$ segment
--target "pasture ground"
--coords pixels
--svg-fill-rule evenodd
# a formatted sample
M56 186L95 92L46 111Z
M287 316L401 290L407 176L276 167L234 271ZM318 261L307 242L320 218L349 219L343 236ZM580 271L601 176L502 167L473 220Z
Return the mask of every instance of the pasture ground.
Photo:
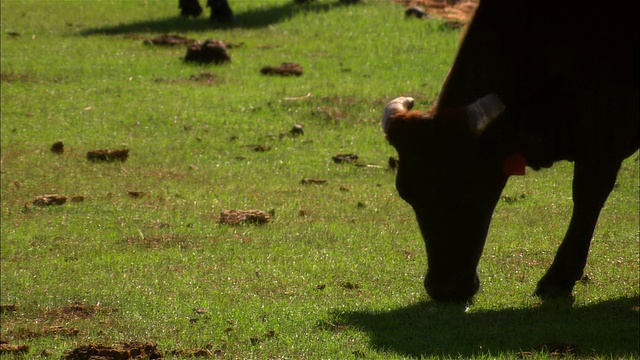
M497 208L480 269L483 289L468 308L430 302L422 286L426 262L423 243L410 208L398 197L388 159L395 154L382 135L378 122L385 102L397 96L414 96L420 109L432 104L455 54L460 32L439 19L405 19L403 6L389 1L364 0L353 6L330 0L299 7L289 0L232 1L238 20L234 26L212 25L205 16L199 19L179 18L176 0L120 1L1 1L1 204L0 289L2 358L87 357L93 352L128 358L136 354L177 358L410 358L544 359L548 358L633 359L639 356L638 154L627 159L599 221L585 277L576 287L574 301L545 303L528 296L550 262L568 223L571 207L571 163L511 179ZM186 46L150 46L143 41L166 32L198 40L213 38L235 45L229 51L232 62L221 65L195 65L183 63ZM219 222L224 211L241 210L270 221L231 225ZM259 69L288 62L302 66L302 76L264 76ZM89 150L128 150L125 161L88 161ZM333 155L358 154L354 162L335 163ZM305 134L291 135L295 124L301 125Z

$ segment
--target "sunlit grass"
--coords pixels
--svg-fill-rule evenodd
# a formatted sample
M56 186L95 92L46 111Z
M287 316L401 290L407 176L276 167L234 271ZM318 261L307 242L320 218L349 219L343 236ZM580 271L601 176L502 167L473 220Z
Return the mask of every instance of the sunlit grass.
M380 111L386 101L401 94L414 96L420 109L431 105L455 54L459 33L441 28L438 20L405 20L401 6L380 0L349 7L322 0L309 7L294 7L290 0L237 2L234 7L241 23L236 28L214 27L205 19L179 19L175 1L2 2L2 184L1 304L18 306L2 314L2 340L30 346L29 358L48 350L56 357L81 345L151 340L162 350L207 348L226 358L440 358L512 358L524 351L530 359L550 357L539 346L554 342L576 345L578 358L632 358L638 354L638 173L637 154L626 161L599 223L586 272L589 280L577 285L573 306L546 306L528 296L551 260L567 226L571 210L571 163L511 180L497 209L480 268L484 288L466 312L461 307L436 305L427 298L422 285L426 262L423 245L411 208L398 197L387 161L394 153L379 130ZM232 63L221 66L196 66L183 63L184 47L153 48L142 41L167 30L197 39L216 38L244 45L231 49ZM229 226L218 223L219 214L225 209L260 209L274 214L269 224ZM85 160L88 149L130 148L130 157L125 163L93 163ZM285 61L301 63L305 74L292 78L265 77L258 72L263 65L276 65ZM31 203L36 196L49 193L84 197L84 201L40 209ZM360 166L333 163L333 154L358 153ZM204 70L216 74L212 85L189 80ZM54 141L64 141L65 153L58 156L48 150ZM287 135L295 123L304 125L304 136ZM323 185L301 184L303 178L326 179ZM269 152L254 151L255 144L269 146Z

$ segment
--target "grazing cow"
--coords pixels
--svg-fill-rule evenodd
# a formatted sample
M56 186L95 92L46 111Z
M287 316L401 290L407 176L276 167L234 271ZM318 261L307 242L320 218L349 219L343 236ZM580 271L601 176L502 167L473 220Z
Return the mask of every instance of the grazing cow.
M212 21L231 22L234 20L234 15L227 1L228 0L207 0L207 7L211 7L211 13L210 18ZM179 7L181 10L181 15L187 17L191 16L196 17L200 16L203 10L198 0L179 0Z
M399 159L396 186L400 196L413 207L426 245L428 268L424 284L429 295L436 301L466 301L473 297L480 285L476 271L495 206L510 175L523 173L525 164L535 170L550 166L559 159L573 161L573 212L569 227L550 267L538 283L534 294L542 298L571 296L575 282L582 277L593 232L602 207L613 187L622 161L639 149L639 130L639 44L636 14L624 3L611 6L588 6L582 1L570 0L559 2L550 0L522 1L481 0L434 106L428 111L412 110L413 98L396 98L384 108L382 123L388 141L398 151Z

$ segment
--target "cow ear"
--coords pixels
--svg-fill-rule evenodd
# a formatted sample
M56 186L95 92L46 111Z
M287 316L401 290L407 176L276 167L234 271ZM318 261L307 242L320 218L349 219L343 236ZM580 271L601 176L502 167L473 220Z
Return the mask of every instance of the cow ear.
M392 121L394 117L397 117L406 113L413 108L414 103L414 99L410 97L399 97L392 100L385 106L381 122L382 127L386 134Z
M466 107L469 125L472 132L477 135L481 134L491 122L497 118L505 109L505 106L497 95L492 93L481 98Z

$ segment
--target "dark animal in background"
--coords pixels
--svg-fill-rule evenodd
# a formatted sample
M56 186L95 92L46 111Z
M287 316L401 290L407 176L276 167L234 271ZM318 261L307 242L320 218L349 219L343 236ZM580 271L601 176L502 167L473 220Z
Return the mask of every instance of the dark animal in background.
M227 1L228 0L207 0L207 7L211 7L211 13L210 18L212 21L225 22L233 22L235 18L233 13ZM203 10L198 0L179 0L179 7L181 10L181 15L187 17L191 16L196 17L200 16L202 14Z
M412 110L413 98L396 98L385 107L382 124L388 141L398 151L399 159L396 186L400 196L412 206L425 242L428 260L425 288L430 296L437 301L467 301L478 291L480 284L476 270L483 250L494 208L510 175L523 173L525 165L537 170L561 160L573 161L573 212L569 227L550 267L538 283L534 294L543 298L571 296L575 282L582 277L594 229L601 210L616 181L621 162L638 150L640 142L639 39L634 11L621 4L615 7L587 6L581 1L571 0L559 2L549 0L523 1L481 0L434 106L428 111Z

